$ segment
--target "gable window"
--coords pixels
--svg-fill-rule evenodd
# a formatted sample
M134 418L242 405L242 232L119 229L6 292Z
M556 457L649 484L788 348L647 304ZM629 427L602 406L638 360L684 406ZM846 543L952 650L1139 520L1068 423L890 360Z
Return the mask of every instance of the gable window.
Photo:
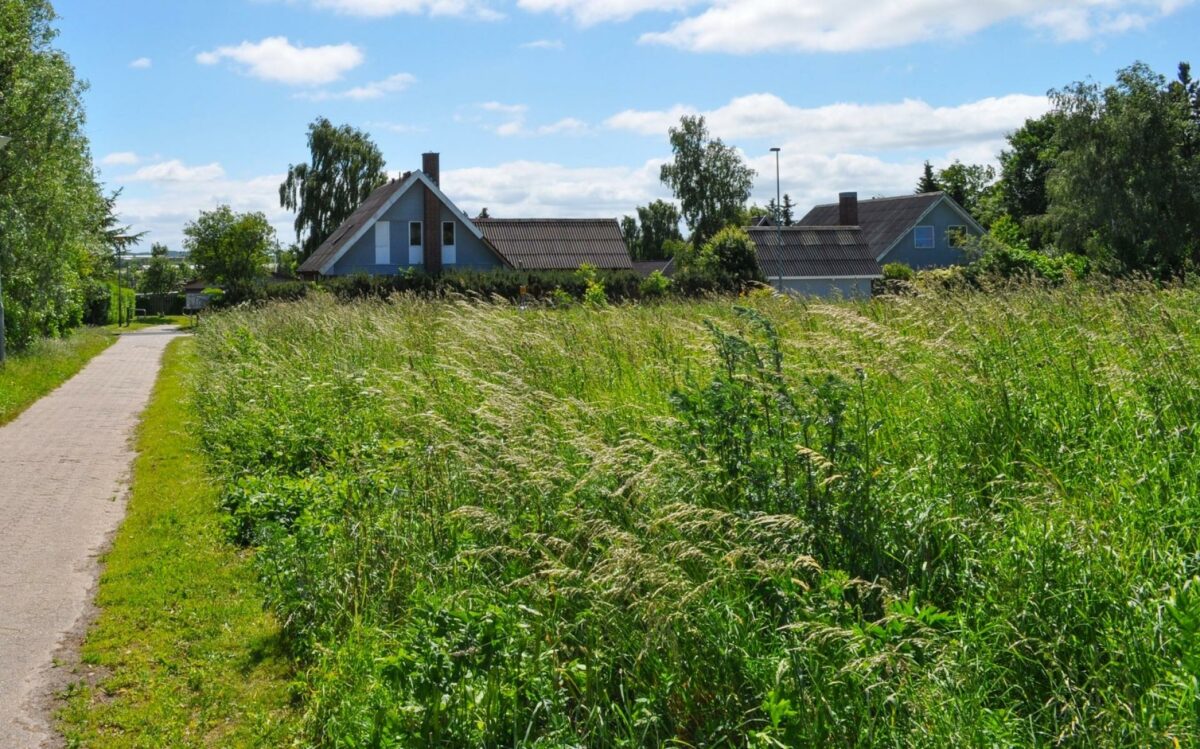
M936 245L934 226L917 226L914 230L914 243L915 249L924 250L934 249Z
M946 236L948 245L953 248L961 248L965 246L965 242L968 237L966 225L952 225L947 227Z
M378 221L375 225L375 265L387 265L391 264L391 241L390 222L386 221Z
M423 224L419 221L413 221L409 223L409 265L420 265L424 263L423 250Z
M444 265L452 265L456 264L456 223L453 221L442 222L442 259Z

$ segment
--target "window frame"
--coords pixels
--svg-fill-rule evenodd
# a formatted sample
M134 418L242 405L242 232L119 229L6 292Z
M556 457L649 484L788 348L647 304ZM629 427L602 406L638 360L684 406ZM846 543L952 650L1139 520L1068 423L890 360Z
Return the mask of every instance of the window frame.
M375 248L375 265L391 265L391 221L380 220L376 222L374 228Z
M914 249L921 250L931 250L936 249L936 227L932 225L919 225L914 227L913 231L914 237ZM924 245L921 241L921 234L922 230L928 230L928 245Z
M409 247L423 247L423 221L409 221ZM414 235L418 241L414 242ZM416 233L414 234L414 226L416 229Z
M946 240L949 247L956 249L961 249L965 247L965 240L968 235L968 225L948 225L946 229ZM959 237L963 240L956 244L952 238L957 230Z
M442 241L443 247L456 247L457 231L457 226L455 221L442 221ZM447 230L448 226L450 230L450 237L451 241L447 241Z

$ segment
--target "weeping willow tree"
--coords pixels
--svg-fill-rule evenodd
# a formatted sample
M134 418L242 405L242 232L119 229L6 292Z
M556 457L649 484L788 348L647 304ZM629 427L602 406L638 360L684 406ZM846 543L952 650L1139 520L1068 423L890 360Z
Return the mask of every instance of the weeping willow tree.
M0 133L13 139L0 154L0 262L8 346L18 350L39 337L61 335L82 321L87 288L100 267L104 249L100 226L109 211L94 172L84 126L83 85L66 56L54 47L56 14L47 0L0 0Z
M326 118L319 118L309 125L308 138L311 161L289 166L287 177L279 189L281 206L296 213L295 226L299 248L299 262L311 255L374 189L386 182L385 162L379 149L365 132L347 125L335 126Z

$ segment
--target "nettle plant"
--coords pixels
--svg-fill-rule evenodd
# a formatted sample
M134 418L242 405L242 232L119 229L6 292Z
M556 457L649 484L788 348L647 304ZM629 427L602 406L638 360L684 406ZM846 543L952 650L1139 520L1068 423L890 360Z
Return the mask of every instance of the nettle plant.
M723 509L746 513L797 515L806 527L805 541L819 563L871 579L882 573L876 512L871 505L873 475L871 441L877 424L871 422L866 408L865 373L859 369L857 384L833 375L803 378L803 389L796 389L785 375L779 333L771 321L754 309L738 307L736 313L747 326L746 332L729 332L710 321L706 322L720 362L711 381L701 386L693 378L672 394L672 402L681 423L679 439L684 452L706 474L706 501Z

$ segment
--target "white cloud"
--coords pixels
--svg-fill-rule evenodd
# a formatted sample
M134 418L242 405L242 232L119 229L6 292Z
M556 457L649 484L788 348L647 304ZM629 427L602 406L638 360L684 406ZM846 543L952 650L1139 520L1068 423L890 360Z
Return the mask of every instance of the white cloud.
M1026 119L1039 116L1049 110L1049 102L1044 96L1014 95L984 99L955 106L935 107L918 99L886 104L835 104L812 108L794 107L773 94L760 93L736 98L726 105L704 113L709 129L715 136L727 139L767 139L788 140L794 147L825 152L849 149L876 152L914 148L944 149L967 144L994 141L1022 125ZM609 127L664 138L669 127L677 124L681 115L697 113L696 108L680 105L667 110L653 111L626 110L611 117L604 123Z
M880 1L848 7L840 0L817 0L801 3L790 0L707 0L704 10L675 24L669 30L644 34L641 40L702 52L754 53L768 50L838 52L895 47L933 39L954 40L997 24L1016 21L1046 32L1059 41L1074 41L1140 28L1189 4L1191 0L913 0L904 3Z
M313 7L332 10L339 13L360 17L379 18L402 14L427 14L433 16L463 16L472 17L482 20L496 20L504 16L496 11L484 0L311 0Z
M406 123L384 122L376 122L369 122L365 125L368 129L383 130L393 133L403 135L421 133L426 132L426 128Z
M151 58L145 57L140 57L130 62L128 67L135 69L148 69L152 67L152 62Z
M201 182L209 182L221 179L226 175L223 168L218 162L205 165L189 166L177 159L145 166L139 169L131 175L123 179L128 182L155 182L159 183L182 182L196 183Z
M516 161L493 166L442 171L442 186L455 203L472 214L485 206L494 217L613 217L632 212L635 206L669 195L659 183L658 174L661 161L654 160L637 167L569 167L554 163L530 161Z
M404 91L416 82L416 78L412 74L400 73L383 80L369 83L342 91L333 92L329 91L301 92L295 96L313 101L324 101L334 99L346 99L356 101L362 101L378 99L390 94Z
M556 50L560 50L564 49L564 43L560 40L539 39L521 44L520 47L524 49Z
M690 13L666 30L644 34L641 40L702 52L756 53L771 50L783 51L836 52L897 47L933 39L954 40L998 24L1015 21L1046 32L1059 41L1076 41L1139 29L1190 4L1193 0L906 0L868 0L849 4L841 0L595 0L518 0L518 7L531 12L552 12L569 17L581 25L624 20L646 12Z
M571 117L566 117L554 123L538 127L536 131L538 135L581 134L588 132L589 128L586 123L578 119Z
M552 12L570 17L580 24L585 26L608 21L623 21L641 13L650 12L680 11L697 4L700 0L518 0L518 7L531 12Z
M211 210L222 204L228 204L237 212L263 212L275 228L281 241L285 244L293 240L292 215L279 207L278 190L285 174L258 177L246 180L221 180L197 183L173 182L144 186L133 185L117 201L122 220L139 231L149 231L145 243L163 242L173 249L182 249L183 227L198 217L201 211Z
M529 108L525 105L517 104L506 104L495 101L490 101L479 105L482 110L490 112L495 112L512 116L523 116Z
M521 104L508 104L496 101L479 104L478 109L492 116L474 119L461 116L455 117L459 121L474 121L480 123L483 128L503 137L541 135L578 135L589 131L588 124L574 117L566 117L555 122L531 128L527 126L528 106Z
M256 43L246 42L236 46L227 46L197 55L196 59L200 64L214 65L224 60L234 61L249 75L263 80L297 86L312 86L328 84L341 79L344 74L362 64L365 56L357 46L347 44L307 47L294 45L285 37L270 37Z
M114 152L103 157L99 163L103 166L132 166L140 163L140 158L135 152Z

